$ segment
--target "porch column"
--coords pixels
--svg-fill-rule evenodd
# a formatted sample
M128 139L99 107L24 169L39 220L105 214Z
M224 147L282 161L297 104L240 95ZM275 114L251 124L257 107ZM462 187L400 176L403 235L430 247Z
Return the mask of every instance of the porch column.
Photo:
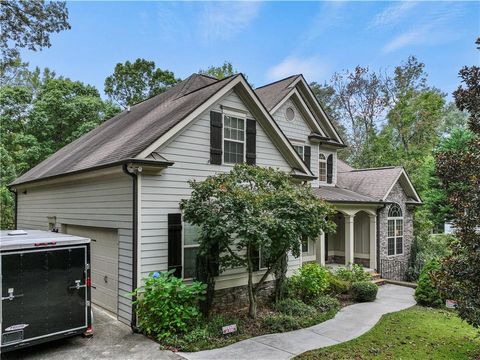
M348 265L352 265L354 262L354 215L348 215L344 214L345 222L345 264Z
M376 242L377 234L377 225L376 227L377 216L375 215L369 214L369 225L370 223L369 230L369 234L370 240L369 238L370 258L370 266L368 266L372 269L377 269L377 240Z
M319 262L321 266L325 266L325 235L323 231L322 231L320 235L319 240L318 252L317 259L319 256Z

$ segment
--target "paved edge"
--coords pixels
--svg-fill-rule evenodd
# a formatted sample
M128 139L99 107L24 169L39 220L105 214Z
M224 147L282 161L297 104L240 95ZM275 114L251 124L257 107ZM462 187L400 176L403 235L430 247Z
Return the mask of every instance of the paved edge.
M413 296L414 290L408 287L388 284L380 287L376 301L367 303L358 303L342 308L334 318L308 328L282 333L264 335L240 341L222 348L189 353L180 352L176 354L188 360L225 359L248 360L256 359L269 360L276 360L289 359L304 352L345 342L361 336L375 326L384 314L403 310L416 304Z

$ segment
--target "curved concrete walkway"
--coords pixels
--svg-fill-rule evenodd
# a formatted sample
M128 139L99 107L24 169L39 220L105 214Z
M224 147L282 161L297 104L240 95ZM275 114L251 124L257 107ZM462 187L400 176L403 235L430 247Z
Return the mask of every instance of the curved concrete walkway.
M190 360L219 359L250 360L254 359L271 360L289 359L306 351L338 344L355 338L370 330L380 319L382 315L408 308L416 304L413 297L414 289L393 285L380 286L376 301L368 303L360 303L345 307L339 311L335 318L314 326L299 330L283 333L265 335L245 340L222 348L192 353L177 353L183 357Z

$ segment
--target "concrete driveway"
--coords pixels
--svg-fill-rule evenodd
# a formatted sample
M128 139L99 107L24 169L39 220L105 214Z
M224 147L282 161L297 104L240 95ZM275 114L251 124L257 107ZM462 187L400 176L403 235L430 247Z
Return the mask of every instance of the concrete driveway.
M98 308L94 308L94 325L95 335L91 338L86 338L79 336L55 341L7 353L0 356L2 360L18 359L37 360L44 359L53 360L102 359L143 360L157 359L162 360L171 360L182 359L172 352L159 350L159 345L155 342L140 334L133 334L130 328L117 320L106 312Z

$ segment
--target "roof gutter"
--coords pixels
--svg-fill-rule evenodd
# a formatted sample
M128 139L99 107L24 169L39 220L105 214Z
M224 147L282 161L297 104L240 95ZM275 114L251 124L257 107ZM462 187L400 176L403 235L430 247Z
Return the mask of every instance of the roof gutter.
M138 275L137 271L138 253L138 173L138 169L132 169L129 165L133 163L123 164L122 169L125 174L129 175L132 179L132 193L133 197L132 201L133 205L132 218L132 293L137 287L137 281ZM138 332L136 310L136 306L134 302L137 300L135 294L132 297L131 321L130 325L133 332Z
M148 165L153 166L166 167L171 166L175 163L171 161L156 160L142 159L130 158L119 160L119 161L103 164L87 168L65 173L44 177L18 183L14 182L8 185L9 188L13 188L22 185L34 183L34 182L50 180L68 176L107 168L121 165L130 164Z

